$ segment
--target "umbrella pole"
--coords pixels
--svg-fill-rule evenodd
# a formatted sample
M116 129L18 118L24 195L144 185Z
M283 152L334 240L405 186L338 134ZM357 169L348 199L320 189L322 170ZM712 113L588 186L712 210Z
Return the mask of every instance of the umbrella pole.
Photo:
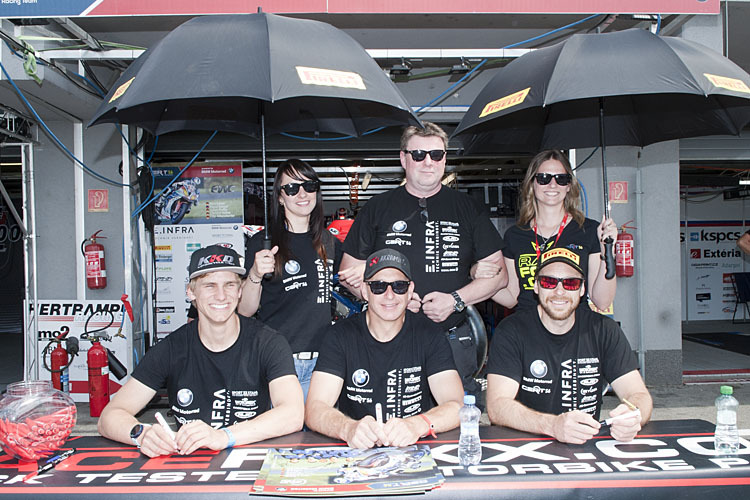
M605 219L609 219L609 207L608 184L607 178L606 155L604 115L604 98L600 96L599 101L600 142L601 146L602 166L603 191L604 197L604 215ZM614 278L616 269L613 248L613 241L611 237L607 237L604 241L605 251L604 260L605 258L606 272L605 277L608 281Z
M263 194L264 220L264 229L263 248L269 250L272 248L272 243L269 228L268 202L267 197L267 175L266 156L265 133L265 129L263 105L261 102L261 138L262 160L262 172ZM271 279L274 273L268 273L264 275L265 279Z

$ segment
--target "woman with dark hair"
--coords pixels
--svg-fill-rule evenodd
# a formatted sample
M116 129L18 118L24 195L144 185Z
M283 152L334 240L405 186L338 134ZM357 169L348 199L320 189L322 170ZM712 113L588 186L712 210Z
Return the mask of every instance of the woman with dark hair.
M263 249L263 232L254 235L247 244L245 266L249 271L244 284L238 312L249 317L256 313L259 319L285 336L292 349L296 371L306 397L310 379L317 359L317 347L322 343L321 335L331 323L331 294L334 263L340 261L340 242L325 229L320 181L313 168L304 161L291 159L277 169L274 180L271 222L272 249ZM266 274L272 275L269 279L263 279Z
M567 158L562 152L555 150L546 150L539 153L532 159L520 188L519 199L519 216L516 225L510 227L503 236L507 247L503 249L506 266L509 270L509 280L508 287L499 291L492 299L505 307L527 308L536 306L537 302L533 292L536 267L541 254L552 248L567 248L579 256L581 266L586 276L587 295L598 309L606 309L612 304L616 289L616 279L605 280L606 267L601 257L604 253L604 239L608 237L617 238L617 227L612 219L606 219L599 224L594 220L585 217L579 208L580 187ZM485 264L478 266L475 272L477 278L495 271Z

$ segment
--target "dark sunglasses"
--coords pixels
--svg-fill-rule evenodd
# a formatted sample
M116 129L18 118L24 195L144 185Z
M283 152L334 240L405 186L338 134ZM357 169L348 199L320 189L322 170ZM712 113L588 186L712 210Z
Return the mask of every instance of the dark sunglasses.
M426 198L420 198L418 204L419 202L420 213L419 211L420 217L420 219L422 223L426 223L429 219L429 215L427 209L427 207Z
M568 291L576 291L580 289L583 283L583 278L572 277L570 278L560 278L549 276L538 276L537 281L542 288L551 290L556 288L558 283L562 283L564 289Z
M544 173L538 173L534 176L538 185L546 185L550 183L553 177L559 186L565 186L571 183L572 179L572 175L567 173L556 174Z
M404 295L408 290L409 286L411 282L407 280L399 280L391 282L381 281L366 281L370 289L373 294L378 295L385 293L389 285L390 285L394 293L398 295Z
M404 150L404 152L410 154L412 158L415 162L420 162L424 160L428 154L433 161L439 161L443 159L447 151L438 149L427 151L418 149L416 150Z
M301 187L308 193L314 193L318 191L320 187L319 181L308 180L300 183L289 183L281 186L280 188L289 196L294 196L298 194L300 187Z

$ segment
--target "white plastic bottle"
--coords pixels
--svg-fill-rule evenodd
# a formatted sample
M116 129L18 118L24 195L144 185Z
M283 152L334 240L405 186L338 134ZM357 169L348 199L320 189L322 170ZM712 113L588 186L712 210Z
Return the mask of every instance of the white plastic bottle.
M479 432L479 423L481 412L475 405L475 395L464 395L464 406L459 410L460 426L460 436L458 446L458 454L459 462L460 466L476 465L480 463L482 454Z
M721 394L716 400L717 416L714 443L716 453L720 455L733 455L737 454L739 443L739 439L737 423L737 412L739 405L737 399L732 396L734 389L730 386L721 386L720 390Z

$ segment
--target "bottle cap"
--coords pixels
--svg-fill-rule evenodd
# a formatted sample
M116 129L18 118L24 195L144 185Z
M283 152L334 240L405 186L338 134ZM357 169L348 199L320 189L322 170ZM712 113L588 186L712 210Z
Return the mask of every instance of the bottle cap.
M474 395L470 395L466 394L468 395L464 395L464 405L474 405L476 401L475 397Z
M731 386L721 386L720 389L720 393L723 395L732 395L733 393L733 387Z

